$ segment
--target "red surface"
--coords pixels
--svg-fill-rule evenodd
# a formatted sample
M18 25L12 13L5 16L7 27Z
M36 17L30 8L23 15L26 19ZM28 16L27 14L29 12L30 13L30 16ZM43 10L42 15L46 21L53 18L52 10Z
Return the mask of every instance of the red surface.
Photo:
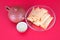
M59 22L60 18L60 4L59 0L0 0L0 40L60 40L60 26L59 24L60 20ZM12 6L16 6L16 5L24 7L26 10L30 7L34 5L46 5L52 8L54 11L56 15L56 17L57 19L55 24L53 28L47 31L43 32L38 32L34 31L29 28L30 29L26 30L28 31L22 34L18 32L17 31L15 27L16 27L16 24L12 23L8 18L7 14L8 14L5 9L6 4L7 5Z

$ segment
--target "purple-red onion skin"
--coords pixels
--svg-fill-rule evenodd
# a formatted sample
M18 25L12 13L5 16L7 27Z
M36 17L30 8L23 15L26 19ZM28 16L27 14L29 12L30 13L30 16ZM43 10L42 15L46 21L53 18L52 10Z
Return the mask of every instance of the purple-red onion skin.
M8 12L8 16L11 21L15 23L17 23L24 20L25 14L26 11L22 8L17 7L13 7L9 8L11 7L6 7L6 8Z

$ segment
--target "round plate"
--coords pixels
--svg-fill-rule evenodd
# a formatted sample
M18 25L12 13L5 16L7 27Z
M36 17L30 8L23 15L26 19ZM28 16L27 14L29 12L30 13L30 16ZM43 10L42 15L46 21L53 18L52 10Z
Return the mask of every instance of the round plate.
M29 8L25 16L25 20L29 27L34 30L37 31L42 32L40 31L45 31L51 29L54 25L56 21L56 16L54 12L50 7L43 5L34 5L36 6L32 6L31 8ZM44 29L35 25L31 22L27 20L27 18L29 15L33 7L36 8L37 7L43 8L48 10L48 12L53 18L53 20L52 20L47 28L48 29Z

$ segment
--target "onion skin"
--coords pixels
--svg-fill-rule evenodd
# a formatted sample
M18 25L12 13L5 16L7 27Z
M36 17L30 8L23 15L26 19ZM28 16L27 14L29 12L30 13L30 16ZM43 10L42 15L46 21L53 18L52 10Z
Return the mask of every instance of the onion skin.
M20 7L12 7L6 6L6 10L8 11L8 16L10 20L14 23L17 23L23 21L25 16L26 11L22 8Z

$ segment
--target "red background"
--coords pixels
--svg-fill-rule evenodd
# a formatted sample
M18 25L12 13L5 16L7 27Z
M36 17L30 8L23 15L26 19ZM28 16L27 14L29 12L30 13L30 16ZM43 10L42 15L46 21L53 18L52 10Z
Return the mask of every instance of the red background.
M60 1L58 0L0 0L0 40L60 40L60 26L59 24L60 20L59 22L60 18ZM5 9L5 6L8 6L6 5L11 6L21 6L25 8L26 10L30 7L34 5L46 5L52 8L54 11L56 15L56 19L57 19L55 24L53 28L47 31L43 32L38 32L34 31L29 28L30 29L26 30L28 31L22 34L18 32L17 31L15 27L16 27L16 24L12 23L8 18L8 15L6 14L8 14Z

